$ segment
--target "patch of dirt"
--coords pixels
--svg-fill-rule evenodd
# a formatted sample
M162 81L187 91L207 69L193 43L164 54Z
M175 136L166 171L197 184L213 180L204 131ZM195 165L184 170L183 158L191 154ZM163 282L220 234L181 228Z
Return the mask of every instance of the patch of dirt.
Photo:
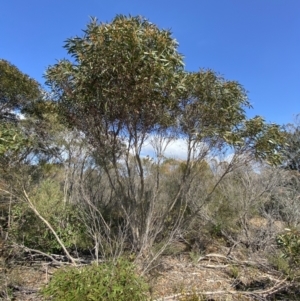
M169 296L175 296L171 299L165 299L168 300L180 300L180 296L190 293L191 294L200 294L202 292L232 291L235 285L236 279L230 276L230 267L223 264L217 264L215 269L212 264L193 263L188 257L179 259L167 258L163 258L162 260L164 267L164 271L158 272L158 276L152 284L153 294L153 298L162 300ZM250 300L249 298L245 298L242 300ZM213 300L223 300L219 298ZM228 298L225 300L234 300Z
M40 296L37 293L41 286L48 282L54 269L55 268L49 267L49 262L37 261L33 258L29 256L25 259L20 256L20 251L16 248L5 244L0 242L0 300L7 301L36 301L41 300Z
M270 300L271 296L289 285L288 283L280 273L272 269L262 258L262 254L253 254L252 259L243 249L244 253L237 251L232 253L231 256L226 256L225 248L221 246L220 250L214 249L216 252L199 255L188 253L175 257L168 256L160 258L159 265L149 273L152 275L149 281L152 287L152 296L155 301L169 301L224 300L228 301L239 300Z
M37 292L41 286L48 282L51 273L46 265L34 265L23 263L22 265L16 264L10 265L12 264L7 265L4 269L2 266L2 285L0 285L2 294L0 300L28 301L36 301L41 299Z

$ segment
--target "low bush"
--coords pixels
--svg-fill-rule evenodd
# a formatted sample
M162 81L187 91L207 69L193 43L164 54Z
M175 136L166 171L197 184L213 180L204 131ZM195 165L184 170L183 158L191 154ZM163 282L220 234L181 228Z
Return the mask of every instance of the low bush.
M283 253L283 257L288 259L292 265L299 265L300 263L300 231L299 231L295 229L289 230L291 229L286 229L285 233L282 234L277 237L277 243L279 246Z
M285 229L285 233L282 234L277 237L277 243L282 253L281 256L287 263L288 264L289 272L288 271L289 276L295 280L295 278L300 279L299 266L300 268L300 231L296 229Z
M71 267L58 270L51 279L48 285L44 287L41 291L42 296L47 300L58 301L111 301L115 300L122 301L140 301L147 300L147 295L148 287L145 281L137 275L133 264L123 259L119 259L116 263L110 262L98 265L92 265L79 268Z

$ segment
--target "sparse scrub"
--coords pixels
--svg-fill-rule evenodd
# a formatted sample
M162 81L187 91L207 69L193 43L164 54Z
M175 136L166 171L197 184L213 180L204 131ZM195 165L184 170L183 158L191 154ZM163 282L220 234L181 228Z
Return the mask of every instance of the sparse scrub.
M147 274L163 256L186 258L190 266L200 265L199 253L218 264L210 264L211 269L230 268L226 276L232 281L238 280L242 269L235 265L257 265L247 258L254 254L267 254L269 250L281 251L284 257L270 259L271 263L294 281L298 276L300 245L299 240L300 210L299 199L300 185L298 151L299 127L292 127L288 132L275 124L267 124L262 117L247 118L246 112L251 106L245 89L236 81L227 80L212 70L188 71L184 69L183 57L178 51L178 44L169 30L164 30L142 17L117 15L110 23L98 23L96 19L91 20L82 36L66 40L65 48L72 59L59 61L47 69L45 76L50 92L42 91L41 87L8 62L0 59L0 68L6 80L0 81L0 200L1 204L0 233L16 250L28 250L33 262L38 257L63 266L42 291L45 297L54 300L145 300L147 287L142 279L135 274L133 265L121 258L129 253L133 262L140 265L141 274ZM179 141L184 145L185 159L167 157L168 146ZM193 292L182 296L182 301L206 299ZM82 263L96 261L96 265L79 267ZM291 231L280 233L285 226L291 227ZM24 115L22 119L18 117L19 111ZM64 268L70 262L74 267ZM287 137L291 145L284 144ZM280 152L284 152L284 163Z

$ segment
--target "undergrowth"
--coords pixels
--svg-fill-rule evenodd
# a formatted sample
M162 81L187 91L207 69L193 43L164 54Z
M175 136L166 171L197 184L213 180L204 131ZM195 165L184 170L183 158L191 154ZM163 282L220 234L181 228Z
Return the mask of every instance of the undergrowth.
M94 265L82 267L81 268L71 267L58 270L53 276L48 285L41 289L41 294L46 300L57 301L111 301L115 300L122 301L140 301L147 300L148 287L145 281L136 274L133 264L123 259L119 259L117 263L109 262L98 265Z

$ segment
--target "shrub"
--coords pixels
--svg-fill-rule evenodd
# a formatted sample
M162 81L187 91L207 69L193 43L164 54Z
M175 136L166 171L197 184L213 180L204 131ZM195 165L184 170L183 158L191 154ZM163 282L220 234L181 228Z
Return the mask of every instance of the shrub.
M288 259L291 265L299 267L300 261L300 231L293 229L295 230L286 229L286 232L282 234L277 237L277 243L279 246L283 253L283 258L284 258Z
M140 301L147 300L147 293L148 287L142 278L135 273L134 265L126 260L120 258L116 263L110 262L98 265L94 265L77 268L72 267L61 269L56 272L51 279L49 284L42 289L41 293L46 300L59 301L108 301L112 300L125 301Z
M283 264L285 260L287 266L284 271L289 270L286 272L290 278L294 280L300 280L299 265L300 267L300 232L296 229L285 229L285 233L282 234L277 237L277 243L281 251L282 252L281 257L283 260Z
M64 202L64 196L61 190L59 183L51 180L45 180L39 184L39 186L31 196L33 202L36 208L39 212L52 226L60 238L68 249L87 249L92 246L86 235L86 230L79 217L78 209L72 204ZM12 219L10 231L11 238L18 243L24 244L27 247L40 250L47 253L56 253L61 252L61 247L52 233L46 225L37 216L26 202L14 205L12 209Z

